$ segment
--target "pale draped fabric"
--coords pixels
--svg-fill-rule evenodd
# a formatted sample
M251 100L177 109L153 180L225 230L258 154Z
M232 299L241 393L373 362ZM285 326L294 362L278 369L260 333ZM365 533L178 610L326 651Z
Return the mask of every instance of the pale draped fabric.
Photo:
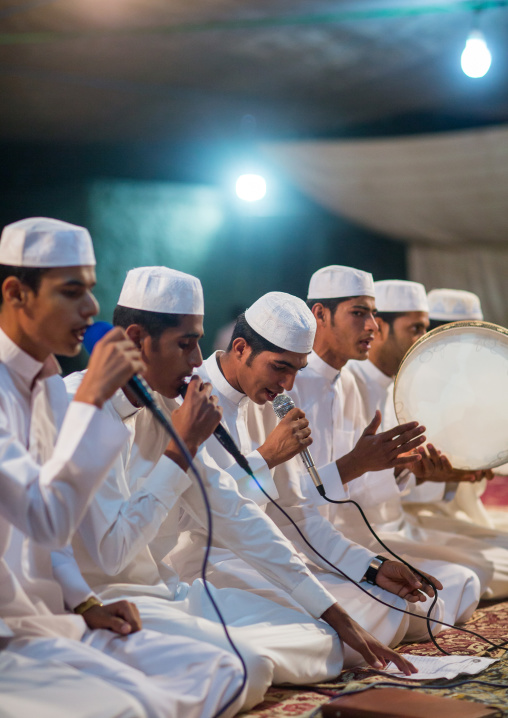
M508 324L508 289L505 278L508 267L508 207L506 201L508 190L508 126L493 127L437 134L383 139L270 143L262 146L266 156L282 168L303 191L331 211L391 238L409 243L409 274L411 279L422 282L427 288L444 287L467 289L480 295L486 319L504 325Z
M410 246L408 256L408 271L412 280L422 282L429 290L432 288L447 287L454 289L466 289L480 296L485 320L508 327L508 285L506 281L508 274L508 246L490 244L467 243L459 247L451 245L427 246L416 244ZM506 219L508 240L508 208Z

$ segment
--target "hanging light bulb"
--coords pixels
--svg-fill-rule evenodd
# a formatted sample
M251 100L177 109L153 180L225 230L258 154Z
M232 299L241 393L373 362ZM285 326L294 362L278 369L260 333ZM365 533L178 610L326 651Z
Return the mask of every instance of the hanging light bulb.
M480 31L475 29L470 34L466 42L466 44L461 56L461 66L464 73L471 78L479 78L484 76L488 71L492 62L491 54L487 46L484 36Z
M236 193L239 198L245 201L252 202L260 200L266 195L266 181L262 176L253 174L246 174L239 177L236 183Z

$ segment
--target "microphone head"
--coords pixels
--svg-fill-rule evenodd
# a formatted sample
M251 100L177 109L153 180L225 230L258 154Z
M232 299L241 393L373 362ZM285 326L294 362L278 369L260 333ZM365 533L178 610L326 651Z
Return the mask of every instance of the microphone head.
M91 354L95 344L113 328L113 325L105 321L97 321L86 329L83 341L83 345L88 353Z
M274 411L279 419L284 418L289 411L295 408L295 404L293 400L290 396L283 394L279 394L273 401L273 407Z

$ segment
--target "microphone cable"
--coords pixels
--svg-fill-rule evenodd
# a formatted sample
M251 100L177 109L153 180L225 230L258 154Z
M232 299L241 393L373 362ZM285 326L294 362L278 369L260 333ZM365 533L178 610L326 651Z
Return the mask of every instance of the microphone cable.
M326 496L325 490L322 484L314 465L314 462L309 452L305 449L300 454L304 465L316 486L317 491L327 502L335 504L344 504L349 503L355 505L359 512L365 524L378 543L390 554L400 562L405 565L433 589L434 593L434 598L428 611L426 619L428 633L435 647L443 653L450 655L438 645L432 632L430 621L430 615L438 599L438 592L436 587L433 582L420 571L398 555L383 542L372 527L360 505L352 499L339 500L333 500ZM273 403L273 410L280 420L296 405L290 396L282 394L277 397ZM438 623L443 623L436 619L432 619Z
M377 602L391 609L410 616L426 620L430 638L435 647L442 653L446 655L453 655L445 650L438 644L430 626L430 621L443 626L455 629L473 636L489 644L490 648L485 650L490 651L496 649L504 649L508 641L498 644L472 630L446 623L435 618L431 618L430 614L438 600L437 591L431 581L392 551L381 541L368 521L360 506L352 500L336 501L326 499L331 503L354 503L361 513L362 517L377 540L389 553L419 576L435 590L434 599L425 618L409 611L392 605L375 596L322 555L309 541L291 517L268 493L261 485L244 456L244 461L247 467L246 471L269 501L279 510L292 525L306 545L325 563L341 576L358 587L364 593Z
M212 544L213 525L211 508L206 490L198 470L192 457L185 444L176 431L170 419L161 408L154 398L151 388L142 377L135 375L127 384L128 389L136 396L142 406L148 410L154 418L174 441L187 463L190 470L196 479L202 496L205 509L207 538L205 552L201 568L201 576L206 594L223 628L226 637L229 644L241 663L243 675L240 686L229 700L212 718L217 718L239 698L247 683L247 667L241 654L230 635L226 622L210 590L206 576L206 571ZM90 355L95 345L113 326L109 322L99 321L90 326L85 333L84 346Z
M245 661L230 634L225 620L210 590L206 576L206 571L212 544L212 536L213 530L212 513L206 489L192 456L187 447L174 428L173 424L159 406L154 402L153 406L145 406L175 442L179 450L185 459L198 484L203 500L205 508L207 537L205 553L201 568L201 576L205 591L223 628L226 637L233 651L241 663L243 674L240 686L226 704L215 713L212 718L219 718L239 697L246 686L248 675Z
M325 491L322 495L327 502L334 504L352 504L357 508L365 524L378 543L391 555L406 566L432 588L434 592L434 597L426 617L427 629L431 640L435 647L443 653L447 655L452 655L439 646L433 633L430 621L431 619L431 613L437 603L438 597L438 591L434 583L430 579L388 547L380 538L372 527L360 505L355 501L351 499L340 500L340 501L327 498Z

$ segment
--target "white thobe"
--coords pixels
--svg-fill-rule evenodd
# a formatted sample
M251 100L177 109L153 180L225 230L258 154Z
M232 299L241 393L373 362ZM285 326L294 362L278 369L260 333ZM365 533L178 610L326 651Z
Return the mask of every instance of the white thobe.
M221 372L217 363L217 354L212 354L197 371L202 379L212 384L223 411L222 422L255 471L256 476L265 489L294 521L307 540L329 561L357 582L361 581L370 561L376 554L348 539L321 515L311 497L315 495L315 489L301 486L300 458L296 458L275 468L272 475L257 449L279 422L270 403L261 408L230 385ZM394 645L404 638L414 640L425 633L424 622L409 617L376 602L353 584L344 579L310 549L288 519L258 490L258 503L266 506L266 512L292 542L309 569L330 592L343 608L368 631L387 644ZM240 587L271 597L283 603L288 599L285 595L275 594L258 573L251 570L230 551L215 544L210 558L214 566L211 575L216 586L232 580ZM207 450L216 462L234 476L239 472L232 458L215 438L211 437L206 443ZM370 593L399 608L407 608L406 602L383 590L363 582L363 586ZM192 564L191 555L198 540L194 530L192 542L188 542L179 558L183 571L186 561ZM239 489L254 494L252 477L241 477L238 483ZM345 660L349 666L358 661L358 655L346 648ZM423 606L411 606L411 610L420 613ZM270 491L270 481L275 484Z
M182 582L175 568L164 558L181 541L192 540L188 526L206 527L206 516L202 496L195 481L163 454L169 439L147 410L136 410L121 391L104 408L112 419L131 428L131 438L94 499L73 542L75 556L86 579L103 598L130 597L138 606L145 626L174 634L193 635L215 644L228 646L200 579L194 580L190 586ZM335 600L308 571L285 538L254 502L241 497L231 476L217 467L202 449L196 460L212 507L214 536L223 546L230 546L270 582L289 594L292 601L308 614L232 587L211 588L237 643L251 667L252 680L249 684L248 704L261 699L271 682L301 683L335 677L342 667L342 652L339 639L330 627L317 619ZM74 393L83 375L75 373L66 379L69 391ZM201 543L192 556L199 576L203 555ZM175 401L165 399L164 406L170 413L177 405Z
M480 582L475 572L462 566L451 566L436 559L457 560L449 557L452 551L435 547L435 552L428 547L420 529L405 521L400 506L399 490L391 472L372 472L346 484L349 496L360 504L384 541L418 569L432 574L442 582L445 588L439 593L444 600L445 620L450 623L466 620L477 605L480 593ZM307 368L298 374L292 392L295 404L305 411L313 433L312 453L327 494L332 499L340 500L346 496L335 461L353 449L367 422L362 405L361 397L352 374L345 367L340 373L324 361L313 351L309 356ZM379 545L367 528L354 505L337 505L328 503L318 496L317 500L321 512L348 537L376 551Z
M128 435L123 426L116 425L107 414L90 405L74 401L69 408L63 380L57 375L58 363L50 356L43 365L24 352L0 330L0 617L13 635L8 641L7 651L37 661L56 661L98 678L138 698L148 717L207 716L221 706L238 686L241 677L238 663L224 652L183 641L173 643L158 634L142 631L123 639L106 630L90 631L81 616L65 613L62 590L53 577L50 548L59 546L70 539L90 501L93 492L104 478ZM76 716L88 716L87 703L72 705ZM105 689L104 705L110 704L115 692ZM218 675L219 701L211 689ZM189 676L190 667L197 669L194 677ZM65 701L65 694L54 699ZM32 682L27 672L27 685ZM92 682L98 689L101 682Z
M456 561L473 567L480 566L483 573L488 566L490 575L487 583L483 583L483 589L487 597L505 597L508 593L508 533L494 529L479 498L481 488L475 484L444 484L425 482L421 485L413 487L410 492L402 496L403 503L393 500L393 507L398 506L403 525L407 525L406 534L410 535L411 530L419 527L425 530L424 534L417 532L417 537L429 543L456 549L462 556L457 555ZM394 382L377 368L371 361L367 360L362 362L350 362L348 367L355 377L365 409L372 416L377 408L383 413L382 431L397 425L393 398Z
M75 669L61 663L46 660L40 661L25 657L10 650L1 650L0 655L0 715L4 718L17 718L34 715L38 718L69 718L69 706L72 706L72 715L82 715L87 718L145 718L146 714L141 705L135 698L94 676L86 675Z

